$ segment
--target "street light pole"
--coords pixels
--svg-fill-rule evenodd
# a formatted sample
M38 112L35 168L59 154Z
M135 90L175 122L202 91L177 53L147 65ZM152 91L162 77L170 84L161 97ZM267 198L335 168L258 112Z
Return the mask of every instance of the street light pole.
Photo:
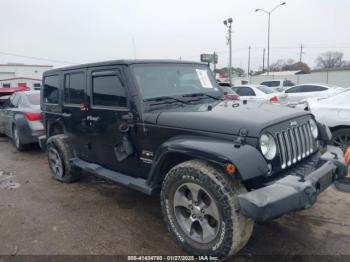
M268 16L268 47L267 62L267 74L269 77L270 71L270 27L271 13L269 13Z
M268 39L267 62L267 75L269 75L270 71L270 29L271 19L271 15L277 8L286 4L286 2L283 2L274 7L272 10L268 11L267 11L263 9L256 9L255 12L261 11L267 14L268 16Z
M232 43L231 39L232 41L231 35L232 37L232 29L231 31L233 19L232 18L228 18L228 19L223 21L224 25L228 28L228 35L229 53L229 82L231 87L232 85Z

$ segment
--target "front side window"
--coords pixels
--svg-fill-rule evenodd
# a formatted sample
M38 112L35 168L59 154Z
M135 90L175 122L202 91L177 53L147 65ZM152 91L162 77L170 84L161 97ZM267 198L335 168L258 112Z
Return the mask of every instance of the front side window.
M243 96L256 96L255 92L254 91L254 90L249 87L239 87L235 90L238 95Z
M116 107L126 107L127 103L125 88L124 88L120 79L118 75L114 74L105 75L101 74L92 77L92 101L93 105L97 106Z
M53 75L55 76L51 76L45 77L44 82L44 91L43 96L45 104L46 103L58 104L59 102L59 76L57 75Z
M65 82L64 87L65 87L64 91L65 103L70 104L84 104L84 100L85 80L85 75L86 74L78 72L80 73L70 73L65 75Z
M303 89L304 91L304 86L295 86L297 87L293 87L285 91L285 93L299 93L304 92Z
M5 88L11 88L11 84L9 83L3 83L2 87Z
M200 64L137 64L132 67L137 84L144 100L161 97L178 96L200 93L205 93L218 96L223 95L219 89L216 81L208 67Z

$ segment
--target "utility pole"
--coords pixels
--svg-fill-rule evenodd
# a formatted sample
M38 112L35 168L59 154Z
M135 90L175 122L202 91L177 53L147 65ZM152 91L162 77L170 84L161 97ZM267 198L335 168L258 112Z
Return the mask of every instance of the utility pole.
M228 18L228 19L223 21L224 25L228 28L228 36L227 38L229 46L229 81L231 87L232 85L232 40L232 29L231 31L233 19L232 18Z
M264 74L265 71L265 48L263 48L263 59L262 70Z
M300 55L299 62L302 62L302 57L304 53L303 50L303 46L301 43L300 50Z
M247 71L248 69L247 73L248 79L250 75L250 69L251 55L251 46L249 46L248 49L248 67Z
M268 47L267 62L267 74L269 77L270 69L270 23L271 13L268 13Z
M216 67L216 63L215 59L216 55L216 53L214 50L213 55L213 70L215 75Z

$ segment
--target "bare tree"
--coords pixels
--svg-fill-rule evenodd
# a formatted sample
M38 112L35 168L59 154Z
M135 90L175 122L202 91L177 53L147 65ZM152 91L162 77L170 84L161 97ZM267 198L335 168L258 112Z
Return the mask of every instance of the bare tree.
M272 72L287 71L296 71L301 70L305 73L310 73L310 67L305 63L300 62L296 62L292 59L282 60L284 59L280 59L270 65L270 69Z
M337 68L342 67L347 63L343 59L344 54L341 52L333 51L329 51L324 53L323 53L319 56L318 56L316 60L317 64L317 68L318 67L322 69L333 68Z

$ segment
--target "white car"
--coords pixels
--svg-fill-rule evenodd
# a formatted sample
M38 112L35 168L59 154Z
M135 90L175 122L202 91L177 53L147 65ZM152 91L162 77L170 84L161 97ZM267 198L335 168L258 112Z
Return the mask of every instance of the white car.
M350 146L350 87L344 91L332 97L323 99L321 98L315 99L308 99L306 105L307 103L307 109L311 111L315 116L318 122L326 124L331 130L332 134L332 140L333 144L340 147L344 150Z
M278 102L285 96L283 93L277 92L271 88L263 85L244 85L240 86L236 86L232 87L233 91L234 91L239 95L241 100L250 100L261 101L274 102Z
M283 92L286 96L285 95L284 100L290 104L302 102L309 98L326 98L332 96L333 96L338 93L344 91L344 88L338 87L331 87L323 85L317 84L301 84L289 88Z

